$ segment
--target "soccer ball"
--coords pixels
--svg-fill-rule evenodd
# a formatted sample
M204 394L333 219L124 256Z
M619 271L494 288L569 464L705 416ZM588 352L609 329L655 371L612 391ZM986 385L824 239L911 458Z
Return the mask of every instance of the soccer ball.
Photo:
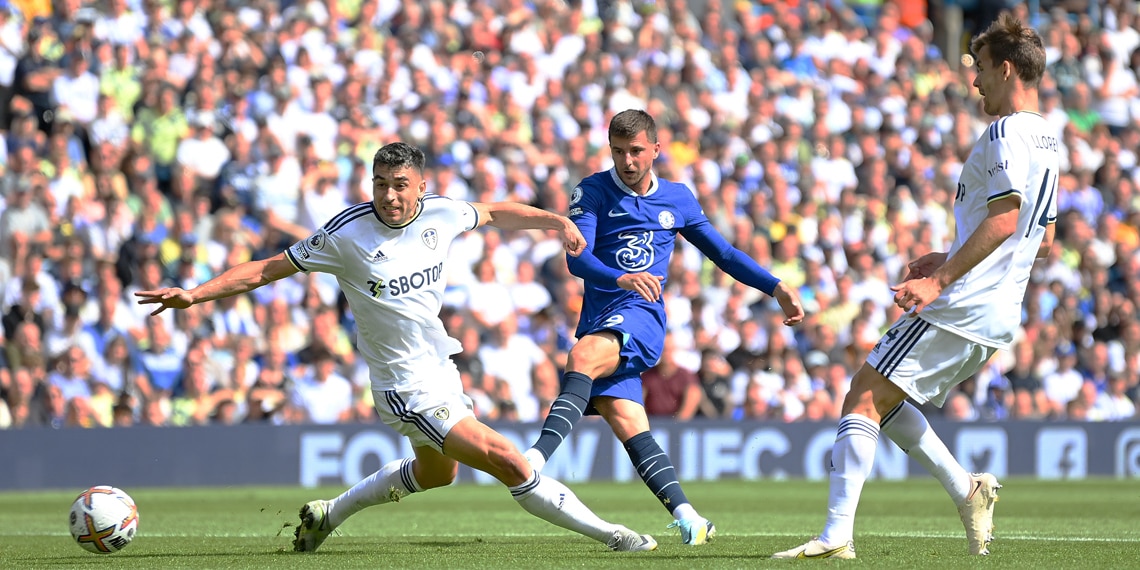
M134 500L123 491L111 486L95 486L84 491L76 498L71 507L69 520L71 535L82 548L93 553L106 554L116 552L126 547L135 537L138 524L138 512Z

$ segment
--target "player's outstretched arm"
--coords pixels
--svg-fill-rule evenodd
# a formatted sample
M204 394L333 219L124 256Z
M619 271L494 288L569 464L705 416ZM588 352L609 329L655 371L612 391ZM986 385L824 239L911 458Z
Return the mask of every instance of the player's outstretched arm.
M572 256L580 255L586 245L586 241L575 224L566 217L544 210L527 205L508 202L493 202L489 203L471 203L479 215L479 226L487 224L506 230L545 229L558 231L565 250Z
M246 262L233 267L214 278L188 291L177 287L135 292L140 304L155 304L159 305L151 314L156 315L167 309L185 309L192 305L247 292L274 281L296 273L298 269L290 262L283 252L271 258Z

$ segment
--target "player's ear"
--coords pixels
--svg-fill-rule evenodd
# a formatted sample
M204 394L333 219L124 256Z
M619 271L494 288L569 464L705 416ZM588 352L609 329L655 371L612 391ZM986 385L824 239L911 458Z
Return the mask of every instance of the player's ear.
M1006 80L1012 79L1014 75L1014 71L1011 61L1006 60L1002 62L1003 70L1003 79Z
M655 142L653 148L654 155L654 159L656 159L659 157L660 149L660 142Z

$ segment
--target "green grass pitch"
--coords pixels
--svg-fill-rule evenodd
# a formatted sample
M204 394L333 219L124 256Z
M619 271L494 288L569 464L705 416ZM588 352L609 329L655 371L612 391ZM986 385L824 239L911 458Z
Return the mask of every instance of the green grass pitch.
M140 522L138 538L122 552L109 555L92 555L73 543L67 529L68 506L80 489L57 492L12 492L0 494L0 510L7 522L0 527L0 568L199 569L452 568L779 568L819 564L874 568L1140 568L1135 554L1140 544L1140 485L1136 481L1099 479L1070 482L1046 482L1024 479L1005 479L996 512L997 538L987 559L968 557L964 533L951 502L931 478L898 482L872 481L865 488L856 526L856 561L772 561L769 554L800 544L822 528L827 488L822 482L782 481L687 483L688 498L718 526L718 537L706 547L683 547L675 529L664 529L671 519L640 483L571 485L582 499L604 518L655 536L660 549L647 553L615 553L594 542L531 517L515 504L503 487L461 485L410 496L400 503L366 509L342 526L315 555L290 552L298 508L308 499L333 497L341 488L250 487L215 489L125 489L139 504Z

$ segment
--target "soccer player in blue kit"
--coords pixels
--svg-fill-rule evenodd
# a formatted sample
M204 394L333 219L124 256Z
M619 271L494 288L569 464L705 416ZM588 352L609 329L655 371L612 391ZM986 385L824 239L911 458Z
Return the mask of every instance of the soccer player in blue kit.
M586 177L572 192L569 216L585 237L587 246L578 257L568 257L569 271L586 282L581 318L575 336L579 339L569 352L561 393L552 405L537 442L523 454L539 470L586 412L595 412L603 416L625 448L640 477L676 520L669 527L679 527L684 544L703 545L715 534L715 526L692 507L681 488L670 460L651 434L644 406L640 374L656 364L663 346L667 319L661 293L678 232L730 276L775 298L782 309L787 327L798 324L805 316L796 291L779 280L718 234L702 211L695 196L684 184L658 179L651 168L660 151L654 118L642 110L626 110L612 117L608 133L614 168Z

